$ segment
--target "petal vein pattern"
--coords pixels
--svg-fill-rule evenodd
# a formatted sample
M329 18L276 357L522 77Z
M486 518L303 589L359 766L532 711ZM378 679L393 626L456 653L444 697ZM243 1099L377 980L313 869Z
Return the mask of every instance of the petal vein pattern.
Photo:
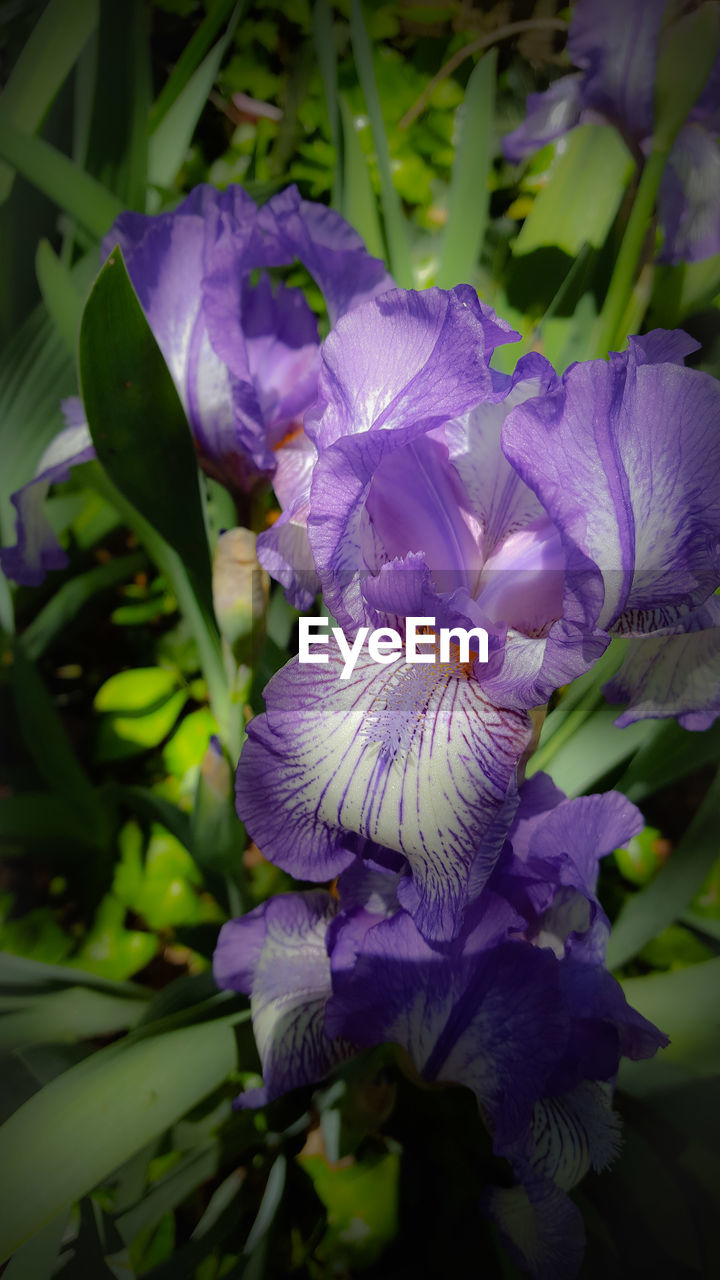
M330 652L328 664L309 670L295 659L276 675L266 691L267 713L251 722L237 774L237 808L253 838L268 858L299 877L324 880L342 871L353 860L347 845L349 836L359 836L401 853L409 864L417 896L416 923L427 937L450 938L459 928L471 864L479 843L515 783L516 766L532 735L527 714L495 708L465 670L451 664L422 667L399 662L381 668L363 652L350 679L341 681L342 659Z

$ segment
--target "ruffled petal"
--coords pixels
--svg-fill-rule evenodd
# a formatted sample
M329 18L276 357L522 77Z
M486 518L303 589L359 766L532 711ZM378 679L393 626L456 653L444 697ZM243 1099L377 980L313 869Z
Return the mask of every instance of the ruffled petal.
M11 499L16 510L16 542L14 546L0 549L0 564L5 575L23 585L32 586L40 584L48 571L64 568L68 563L67 554L61 547L44 511L44 503L50 486L68 479L72 467L95 458L95 452L79 398L73 398L62 405L67 419L71 423L51 443L42 455L34 478L12 495Z
M562 537L567 563L564 615L594 630L627 623L627 630L650 630L687 615L713 591L720 573L720 437L716 428L720 406L720 388L710 376L672 364L640 363L635 346L609 363L594 361L569 368L559 389L514 409L503 428L503 449L526 483L534 490ZM642 361L648 361L648 348L640 350Z
M361 237L338 213L322 204L302 200L296 186L291 186L271 198L260 214L260 226L272 224L272 231L278 238L284 261L290 262L296 258L306 267L323 291L331 324L356 306L393 288L394 283L383 261L369 254Z
M408 860L418 897L417 924L429 937L450 937L457 931L466 894L469 869L481 840L514 784L516 767L532 733L527 716L498 709L486 700L476 683L454 665L414 665L397 659L390 667L377 664L364 650L348 680L339 679L344 664L331 640L328 664L308 666L295 659L274 677L266 691L267 714L252 721L237 770L237 810L264 855L300 878L327 879L350 865L346 833L354 833L400 853Z
M652 637L633 640L629 651L616 675L602 689L609 702L628 702L628 706L615 722L621 728L643 719L675 716L684 729L701 731L710 727L720 714L720 599L715 595L708 604L692 614L687 634Z

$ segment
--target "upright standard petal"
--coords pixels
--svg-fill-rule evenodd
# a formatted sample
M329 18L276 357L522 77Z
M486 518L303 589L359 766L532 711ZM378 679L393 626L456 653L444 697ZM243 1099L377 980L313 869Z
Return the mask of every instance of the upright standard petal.
M332 647L327 664L307 666L295 659L274 677L266 691L267 713L251 721L237 773L237 810L264 855L298 877L325 880L349 866L348 832L395 850L407 859L417 897L415 917L427 937L446 938L457 932L466 896L469 870L481 840L515 784L516 767L532 735L526 714L500 710L489 702L465 670L452 664L412 665L400 660L381 666L363 651L349 679L339 678L345 662Z
M720 386L708 375L670 363L648 364L648 348L631 347L623 356L571 366L557 391L517 407L504 424L503 447L507 457L539 499L561 535L567 562L565 614L578 622L577 601L586 627L648 633L688 617L714 591L720 572Z
M394 287L394 283L383 261L369 254L360 235L335 211L321 204L303 200L294 184L271 198L260 214L260 227L272 223L272 234L277 236L282 246L285 261L298 260L306 267L321 289L325 298L331 325L347 312Z
M630 139L637 143L653 132L653 101L658 40L663 17L664 4L655 0L580 0L574 11L568 38L568 52L573 63L583 71L582 98L584 106L600 114L613 123Z
M95 458L95 452L79 399L73 397L62 405L69 425L51 442L39 461L34 478L11 496L16 510L16 545L0 549L0 564L5 575L23 585L34 586L42 582L47 571L64 568L68 562L67 555L60 545L44 510L44 503L50 486L68 479L72 467Z

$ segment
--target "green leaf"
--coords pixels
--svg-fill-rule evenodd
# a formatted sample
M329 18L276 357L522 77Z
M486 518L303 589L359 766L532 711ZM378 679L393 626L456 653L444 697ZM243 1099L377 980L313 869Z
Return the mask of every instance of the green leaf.
M187 691L180 690L149 711L141 713L120 714L110 713L101 722L98 733L96 753L98 761L107 762L126 758L159 746L172 730L187 700Z
M0 1258L6 1258L31 1235L89 1191L227 1079L237 1060L230 1018L191 1027L127 1044L111 1045L67 1071L30 1098L0 1129L0 1200L3 1205L3 1222L0 1228Z
M177 689L178 682L175 672L156 667L127 670L111 676L98 690L94 699L94 707L101 712L114 712L129 715L144 715L169 699Z
M35 261L37 280L48 312L73 357L75 358L83 301L70 271L56 254L47 240L43 238L38 244Z
M0 1052L24 1049L31 1045L58 1042L68 1042L100 1036L107 1036L136 1025L140 1020L146 1006L144 1000L107 994L78 986L54 993L16 999L21 1006L13 1010L4 1002L0 1022Z
M0 849L5 857L26 852L41 852L46 856L75 859L87 856L88 847L93 847L92 833L88 833L87 822L82 812L78 813L63 794L48 792L15 793L0 800Z
M125 207L144 212L145 204L148 142L147 124L151 98L151 75L148 38L146 32L147 13L143 0L101 0L95 86L85 168L120 199Z
M149 1000L149 993L143 988L135 984L110 980L85 972L79 972L63 966L45 964L28 958L7 954L0 954L0 995L12 995L22 992L50 992L68 987L82 986L116 996Z
M28 655L34 662L38 659L91 600L100 593L109 590L130 578L146 564L145 553L137 552L130 555L112 559L65 582L36 616L23 634L23 644Z
M389 250L390 269L399 286L411 289L414 281L409 245L409 229L403 214L401 203L393 181L390 153L384 126L380 101L374 72L371 43L368 36L360 0L351 0L350 32L358 76L365 100L371 125L381 184L381 201Z
M218 1141L211 1141L186 1155L165 1177L149 1188L139 1201L116 1219L116 1225L123 1238L129 1245L140 1232L157 1223L164 1214L172 1211L180 1204L198 1187L216 1174L219 1160Z
M607 963L612 969L624 963L681 914L690 903L718 856L718 837L717 816L720 811L720 774L719 772L683 837L658 875L643 891L630 897L625 903L614 925L607 947Z
M163 87L151 111L148 131L154 132L185 88L199 65L210 48L215 37L232 11L235 0L219 0L208 9L203 20L184 49Z
M35 132L97 24L98 18L98 0L51 0L36 23L5 85L0 102L0 136L10 124L30 135ZM0 202L6 200L12 188L15 173L6 165L0 165Z
M171 187L188 151L198 121L211 93L223 59L237 25L247 6L249 0L241 0L236 5L223 36L208 53L155 126L149 140L148 165L148 181L161 188Z
M93 238L100 239L123 210L123 204L109 191L55 147L42 139L26 133L9 123L4 123L0 132L0 157L79 223Z
M603 245L616 214L633 170L632 160L617 131L611 126L590 124L577 127L569 136L562 153L551 166L549 180L536 199L513 247L515 257L544 246L558 246L574 258L586 242L597 249Z
M384 258L385 250L376 199L372 187L366 159L356 131L355 118L344 94L339 96L342 127L344 164L342 189L343 193L342 214L362 236L369 253Z
M65 343L49 319L44 307L37 307L15 333L0 357L0 453L2 460L0 471L0 522L3 543L14 542L14 509L9 500L12 493L31 478L44 448L63 425L59 402L62 396L71 394L75 387L75 375L71 358Z
M119 248L114 250L101 271L84 309L80 337L80 380L89 428L99 459L113 483L166 540L184 563L198 599L212 617L209 555L193 439L175 386L129 279Z
M108 833L108 820L97 794L91 785L68 740L58 713L40 677L25 653L21 641L16 641L13 648L13 665L12 688L22 735L39 771L53 791L60 793L69 805L84 816L95 839L105 841Z
M55 1271L56 1262L67 1223L68 1213L63 1211L50 1220L41 1230L24 1244L12 1258L3 1273L4 1280L49 1280Z
M629 1003L670 1037L672 1043L649 1063L623 1063L623 1076L630 1081L636 1073L633 1068L645 1068L645 1076L654 1071L659 1079L667 1074L664 1068L683 1066L699 1076L720 1074L720 957L706 962L670 972L623 980L621 984Z
M489 191L488 178L492 162L492 133L494 125L494 109L497 51L493 50L479 61L468 79L464 102L458 113L459 138L456 147L450 188L448 218L443 238L441 254L436 280L438 286L448 288L473 280L484 240L489 208Z
M338 92L337 71L337 63L332 12L327 0L315 0L312 12L312 33L314 46L323 84L330 129L330 135L336 154L333 183L333 206L341 212L343 208L343 139Z
M557 736L562 745L552 752L553 739L530 760L527 771L528 777L541 768L548 771L557 785L570 796L580 795L599 782L605 774L622 763L635 751L660 731L660 724L652 721L640 721L624 729L617 728L613 723L617 715L617 708L604 706L578 725L569 716L565 724L571 732L566 735L561 728ZM582 705L575 709L582 715ZM589 697L595 696L590 689Z
M720 760L720 722L704 732L688 731L672 720L665 723L660 731L636 754L625 772L616 784L616 788L622 791L635 803L640 803L646 796L651 795L708 764Z

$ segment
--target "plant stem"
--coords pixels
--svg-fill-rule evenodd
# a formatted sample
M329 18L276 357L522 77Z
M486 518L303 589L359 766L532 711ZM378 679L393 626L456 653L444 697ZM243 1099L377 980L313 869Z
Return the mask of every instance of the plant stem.
M601 312L594 327L591 340L591 356L604 357L626 336L620 330L633 290L637 268L649 222L653 214L657 194L667 159L666 150L654 149L643 169L635 199Z

